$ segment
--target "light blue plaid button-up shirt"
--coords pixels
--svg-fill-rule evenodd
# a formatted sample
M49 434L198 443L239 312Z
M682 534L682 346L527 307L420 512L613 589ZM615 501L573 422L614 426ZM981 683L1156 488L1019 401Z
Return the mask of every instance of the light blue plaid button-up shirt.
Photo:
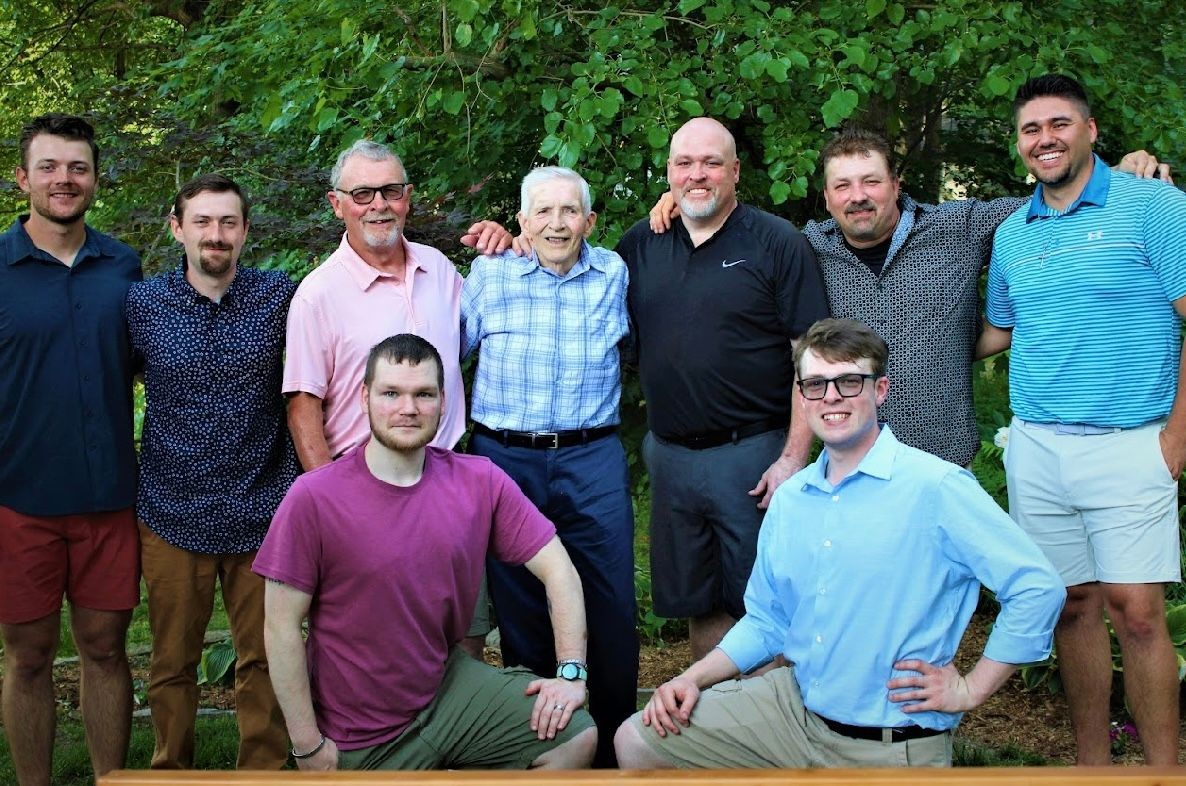
M494 430L556 431L594 428L618 423L621 388L618 343L629 333L626 300L628 273L624 261L611 250L591 246L585 242L575 266L563 277L540 265L536 257L524 258L509 254L476 257L463 286L461 311L463 358L480 345L479 363L472 387L472 419Z

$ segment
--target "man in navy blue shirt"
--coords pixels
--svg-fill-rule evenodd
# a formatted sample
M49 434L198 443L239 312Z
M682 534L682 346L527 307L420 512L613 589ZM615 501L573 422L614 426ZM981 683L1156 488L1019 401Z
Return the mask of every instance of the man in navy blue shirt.
M287 430L281 382L286 316L295 285L285 274L237 265L247 235L249 205L239 186L223 175L211 174L192 179L179 190L170 219L171 230L185 250L177 269L133 286L127 297L127 318L132 344L144 361L146 409L140 458L141 478L137 501L142 557L153 643L148 694L156 740L152 768L192 768L197 697L196 674L217 580L221 585L236 651L236 703L240 737L238 766L243 769L280 769L288 758L284 722L270 683L263 640L264 583L250 568L273 514L297 473L296 456Z
M56 717L52 677L63 594L70 600L70 624L81 662L81 710L95 775L122 767L127 753L133 697L124 641L132 610L139 602L138 542L134 514L135 460L132 436L132 355L123 318L123 304L129 285L141 278L139 258L130 247L85 225L85 216L95 196L99 155L92 127L81 118L53 113L36 118L22 129L16 183L29 197L30 211L0 237L0 369L0 498L0 633L4 646L3 717L18 781L26 786L49 784Z

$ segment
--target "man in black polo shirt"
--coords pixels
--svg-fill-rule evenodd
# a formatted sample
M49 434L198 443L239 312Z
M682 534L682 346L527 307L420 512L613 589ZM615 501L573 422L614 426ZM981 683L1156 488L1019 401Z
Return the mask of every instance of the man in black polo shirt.
M134 348L143 355L146 407L140 457L141 478L137 501L143 566L153 647L147 693L156 739L151 765L155 769L192 768L198 692L195 677L218 582L221 587L236 652L235 691L240 744L237 762L239 769L281 769L288 757L284 720L272 689L264 645L264 581L250 569L275 511L297 474L296 455L289 435L281 383L287 310L296 285L283 273L238 265L239 256L247 237L249 204L238 185L220 174L206 174L189 181L179 189L170 218L171 231L185 249L178 268L132 286L127 299L127 323Z
M737 201L735 189L740 169L733 137L717 120L697 117L674 133L666 171L681 213L672 233L656 234L643 219L624 235L616 250L626 260L630 273L628 301L639 344L639 364L651 432L642 446L652 485L651 555L654 610L664 617L689 617L693 658L702 658L744 612L742 596L752 568L762 512L776 486L805 465L812 435L800 418L791 418L793 380L792 341L829 310L812 248L791 223Z
M62 595L69 599L71 628L81 663L81 708L94 771L97 776L124 765L129 740L132 692L124 639L132 610L139 601L139 545L134 514L135 462L132 435L132 356L123 319L123 302L130 285L141 278L139 258L131 248L86 226L84 217L95 195L98 152L92 127L81 118L56 114L36 118L22 129L16 182L29 197L30 209L0 239L0 412L0 632L4 645L3 719L18 781L25 786L49 784L55 723L52 665L57 650Z

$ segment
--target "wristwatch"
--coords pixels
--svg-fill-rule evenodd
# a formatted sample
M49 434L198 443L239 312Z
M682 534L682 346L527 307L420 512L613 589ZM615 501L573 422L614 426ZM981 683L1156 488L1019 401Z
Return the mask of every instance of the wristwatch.
M557 663L556 678L572 681L580 680L587 681L588 676L587 665L583 660L573 659L561 661Z

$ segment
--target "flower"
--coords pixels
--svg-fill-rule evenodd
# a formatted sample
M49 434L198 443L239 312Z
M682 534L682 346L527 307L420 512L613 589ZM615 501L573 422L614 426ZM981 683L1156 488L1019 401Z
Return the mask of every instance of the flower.
M1005 426L998 429L993 438L994 445L1002 449L1006 448L1009 438L1009 426Z

